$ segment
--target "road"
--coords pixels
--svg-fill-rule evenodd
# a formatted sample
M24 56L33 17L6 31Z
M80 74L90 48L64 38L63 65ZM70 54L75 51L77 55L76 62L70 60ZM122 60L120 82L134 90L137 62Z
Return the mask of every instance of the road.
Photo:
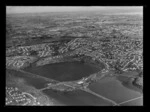
M83 80L83 84L84 84L83 86L74 81L73 82L75 83L67 82L69 83L65 82L61 82L55 81L57 82L59 82L53 85L54 84L50 85L49 85L46 87L38 90L41 91L42 91L46 89L50 89L51 87L56 86L60 84L62 84L66 86L68 86L75 89L76 88L82 90L91 94L98 97L111 103L112 103L113 106L117 106L124 103L138 99L138 98L131 99L127 101L122 102L118 104L114 101L103 96L94 92L87 88L88 84L88 80L93 80L97 77L95 76L98 76L98 79L95 80L100 80L102 78L107 75L109 75L109 72L103 73L102 73L98 72L100 73L95 73L90 75L87 79ZM48 81L52 81L49 79L44 77L31 73L21 70L17 70L19 71L27 74L35 75L34 76L42 78ZM139 98L141 98L140 96ZM127 76L128 78L128 75Z

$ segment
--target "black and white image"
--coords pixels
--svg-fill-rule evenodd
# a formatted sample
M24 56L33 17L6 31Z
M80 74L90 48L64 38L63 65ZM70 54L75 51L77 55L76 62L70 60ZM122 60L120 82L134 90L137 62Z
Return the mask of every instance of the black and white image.
M8 106L143 106L143 6L6 6L6 76L5 105Z

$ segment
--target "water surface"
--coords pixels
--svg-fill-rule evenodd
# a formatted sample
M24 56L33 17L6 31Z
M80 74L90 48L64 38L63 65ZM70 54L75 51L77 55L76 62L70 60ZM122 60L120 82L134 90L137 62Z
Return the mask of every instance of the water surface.
M44 90L43 93L51 99L55 100L55 105L62 105L66 106L64 105L77 106L81 106L79 105L86 106L90 105L93 106L112 106L112 103L109 102L100 98L89 93L85 92L81 90L75 90L74 92L64 93L59 92L55 92L51 90Z
M141 98L128 102L121 104L121 106L134 106L132 105L137 106L142 106L143 104L143 98Z
M26 84L34 87L37 89L41 89L46 87L49 82L50 84L50 81L46 81L46 80L36 76L34 76L30 74L25 73L18 71L13 70L12 69L11 74L14 78L19 79L19 78L24 80Z
M118 103L138 97L142 95L141 93L128 88L122 85L122 84L119 80L118 81L116 77L106 77L102 79L97 82L90 85L89 88L93 91L110 99L113 100Z
M77 80L81 79L82 77L86 77L101 70L101 68L97 68L96 66L92 65L79 62L60 62L62 63L49 64L41 66L32 66L31 68L31 66L24 69L25 71L39 75L45 77L60 81L64 81Z

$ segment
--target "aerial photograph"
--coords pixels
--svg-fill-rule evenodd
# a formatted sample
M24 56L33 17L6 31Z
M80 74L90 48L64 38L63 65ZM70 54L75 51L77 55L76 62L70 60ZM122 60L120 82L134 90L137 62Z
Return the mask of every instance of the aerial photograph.
M5 78L6 82L5 87L5 106L143 106L143 6L6 6L6 65Z

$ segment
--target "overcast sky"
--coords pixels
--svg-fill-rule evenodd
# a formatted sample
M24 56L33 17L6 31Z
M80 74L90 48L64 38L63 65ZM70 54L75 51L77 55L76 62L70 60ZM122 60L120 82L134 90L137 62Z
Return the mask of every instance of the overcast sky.
M121 13L121 12L125 13L123 12L132 13L142 13L143 11L143 7L141 6L123 6L118 7L112 6L114 7L106 6L99 6L101 7L97 6L96 7L92 6L82 6L84 7L79 6L75 7L71 6L70 7L68 6L64 7L66 6L6 6L6 13L33 13L48 12L63 12L78 11L96 11L94 10L101 11L99 10L104 11L112 11L110 12L114 11L115 13L117 12Z

